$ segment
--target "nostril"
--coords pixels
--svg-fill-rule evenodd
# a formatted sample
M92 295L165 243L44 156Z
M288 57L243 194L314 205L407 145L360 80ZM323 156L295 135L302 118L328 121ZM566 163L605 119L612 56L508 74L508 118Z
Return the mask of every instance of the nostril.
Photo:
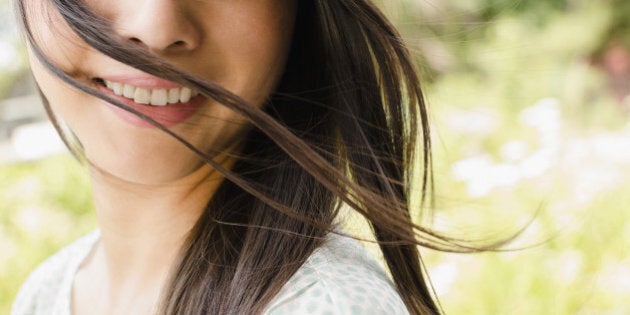
M134 43L137 44L142 44L142 41L140 39L133 37L135 38L130 38L129 40Z
M147 49L148 49L147 45L140 39L136 37L132 37L128 39L131 43L140 48Z
M172 45L172 46L177 47L181 47L186 46L186 43L183 41L181 40L179 40L175 42Z
M188 45L187 41L183 40L177 40L168 45L162 50L174 49L176 50L185 49ZM146 43L142 40L136 37L132 37L128 39L128 40L137 45L145 48L150 49L150 47L147 47Z

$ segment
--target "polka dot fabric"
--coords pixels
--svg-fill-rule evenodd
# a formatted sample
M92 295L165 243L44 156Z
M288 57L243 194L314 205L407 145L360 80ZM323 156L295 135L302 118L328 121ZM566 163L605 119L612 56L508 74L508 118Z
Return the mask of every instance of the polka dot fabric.
M327 243L316 251L287 283L267 310L266 314L278 315L291 314L376 314L408 314L407 309L386 274L376 261L366 253L365 249L356 240L332 234L328 238Z
M355 240L331 234L326 244L317 250L287 283L280 292L277 297L270 305L265 314L275 315L296 314L315 314L320 315L337 314L355 314L359 315L372 314L409 314L405 306L389 279L376 261L368 255L360 244Z
M71 245L66 247L45 261L34 270L22 286L13 304L11 315L70 315L70 306L74 276L79 266L93 247L100 235L99 231L95 231L77 241Z
M368 255L358 241L331 233L322 247L318 248L282 289L265 311L265 315L306 314L322 315L335 314L359 314L363 315L376 314L394 315L399 314L409 314L391 282L378 263ZM99 237L98 230L79 240L48 259L31 274L20 290L12 308L12 315L71 315L70 304L73 279L78 267L91 250Z

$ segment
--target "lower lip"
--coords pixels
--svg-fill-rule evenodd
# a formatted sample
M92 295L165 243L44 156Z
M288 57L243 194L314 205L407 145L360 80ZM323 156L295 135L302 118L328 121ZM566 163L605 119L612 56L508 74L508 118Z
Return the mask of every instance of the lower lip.
M103 86L99 86L99 90L107 95L116 99L133 109L152 119L164 127L170 127L180 123L186 120L197 112L207 98L202 95L196 96L186 103L181 103L169 104L166 106L156 106L139 104L132 100L125 97L116 95L113 91ZM135 126L143 128L156 128L156 126L132 113L107 102L105 102L108 106L118 116L125 121Z

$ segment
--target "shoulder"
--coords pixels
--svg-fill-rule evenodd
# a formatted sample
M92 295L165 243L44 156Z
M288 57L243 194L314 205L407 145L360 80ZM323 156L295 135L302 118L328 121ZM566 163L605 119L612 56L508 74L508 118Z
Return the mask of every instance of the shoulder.
M55 254L44 261L33 271L22 285L13 303L11 315L49 314L61 303L69 302L73 275L75 270L89 252L98 238L99 233L94 231L60 250Z
M390 279L378 263L368 254L360 243L353 239L331 234L325 244L316 251L286 284L269 307L266 314L278 315L284 314L408 314L407 310Z

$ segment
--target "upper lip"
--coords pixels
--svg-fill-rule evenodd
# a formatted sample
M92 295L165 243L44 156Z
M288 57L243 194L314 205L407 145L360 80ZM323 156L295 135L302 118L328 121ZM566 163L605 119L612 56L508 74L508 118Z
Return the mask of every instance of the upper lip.
M127 84L144 89L164 89L181 88L182 85L174 82L153 76L144 74L146 75L107 75L98 78L103 80Z

